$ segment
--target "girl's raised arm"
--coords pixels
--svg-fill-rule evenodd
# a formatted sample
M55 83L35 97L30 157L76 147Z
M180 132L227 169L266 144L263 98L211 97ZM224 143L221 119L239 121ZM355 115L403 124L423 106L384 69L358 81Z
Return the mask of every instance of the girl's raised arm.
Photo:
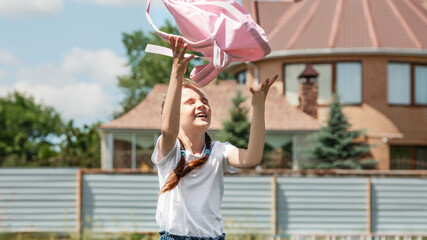
M179 132L180 114L181 97L183 77L184 73L185 73L188 62L194 58L194 54L189 57L184 57L187 47L186 43L181 50L182 38L178 36L175 40L171 35L170 39L170 43L173 53L173 62L171 75L169 85L166 96L162 116L162 129L161 127L162 136L159 142L159 154L160 152L159 160L168 154L174 146Z
M269 90L271 86L279 75L275 75L272 79L268 78L261 84L259 88L255 90L251 86L250 90L252 94L252 99L251 103L253 108L252 120L251 125L249 141L248 145L248 149L243 149L239 148L231 151L228 154L228 161L231 166L238 168L254 167L258 165L262 160L262 156L265 140L265 101Z

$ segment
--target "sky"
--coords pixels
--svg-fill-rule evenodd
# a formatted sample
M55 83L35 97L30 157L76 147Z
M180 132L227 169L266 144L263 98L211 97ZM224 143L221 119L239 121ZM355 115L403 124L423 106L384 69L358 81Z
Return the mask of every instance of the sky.
M136 30L153 31L145 16L146 0L0 0L0 97L5 97L13 91L23 92L34 97L35 101L44 105L54 107L61 115L64 120L73 120L79 126L100 121L104 123L111 121L114 112L120 110L119 102L125 97L117 86L117 76L129 73L127 65L126 50L122 42L122 33L131 33ZM174 24L173 18L160 0L152 0L150 14L157 27L161 27L168 18Z

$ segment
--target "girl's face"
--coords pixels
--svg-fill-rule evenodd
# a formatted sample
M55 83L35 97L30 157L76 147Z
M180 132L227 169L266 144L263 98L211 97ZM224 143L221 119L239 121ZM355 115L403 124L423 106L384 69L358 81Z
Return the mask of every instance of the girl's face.
M184 87L182 90L181 105L180 120L180 124L181 128L188 129L201 128L205 131L209 128L211 120L211 109L208 100L204 94L199 89L192 87Z

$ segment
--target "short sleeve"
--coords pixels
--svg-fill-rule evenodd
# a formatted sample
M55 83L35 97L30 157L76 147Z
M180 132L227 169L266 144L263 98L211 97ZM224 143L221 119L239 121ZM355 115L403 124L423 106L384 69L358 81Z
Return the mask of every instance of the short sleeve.
M171 163L172 165L176 165L176 159L179 159L180 157L180 153L179 148L180 150L180 144L178 138L172 150L159 161L157 161L159 154L159 150L158 145L160 140L162 136L160 136L157 140L153 153L151 157L151 161L156 165L164 165L166 161L167 162Z
M238 169L234 167L228 165L228 153L232 150L236 149L238 148L228 142L224 142L223 145L223 157L224 161L223 163L224 169L227 169L230 173L234 173L237 172Z

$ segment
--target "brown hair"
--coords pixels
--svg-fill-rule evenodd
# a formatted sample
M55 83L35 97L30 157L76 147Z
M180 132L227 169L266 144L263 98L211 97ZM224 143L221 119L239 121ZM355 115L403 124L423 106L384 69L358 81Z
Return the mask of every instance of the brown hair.
M204 95L206 95L204 91L200 88L199 87L195 82L190 79L186 78L183 79L182 87L185 88L191 88L195 89ZM163 115L164 105L165 105L166 95L164 95L162 100L161 109L161 115Z
M167 179L160 192L160 194L164 193L173 189L177 186L181 179L192 171L201 167L206 163L210 155L211 149L211 139L209 135L205 132L205 150L202 154L204 155L200 158L192 161L187 162L185 158L185 147L181 139L178 137L180 144L181 155L180 160L174 170L172 170Z

